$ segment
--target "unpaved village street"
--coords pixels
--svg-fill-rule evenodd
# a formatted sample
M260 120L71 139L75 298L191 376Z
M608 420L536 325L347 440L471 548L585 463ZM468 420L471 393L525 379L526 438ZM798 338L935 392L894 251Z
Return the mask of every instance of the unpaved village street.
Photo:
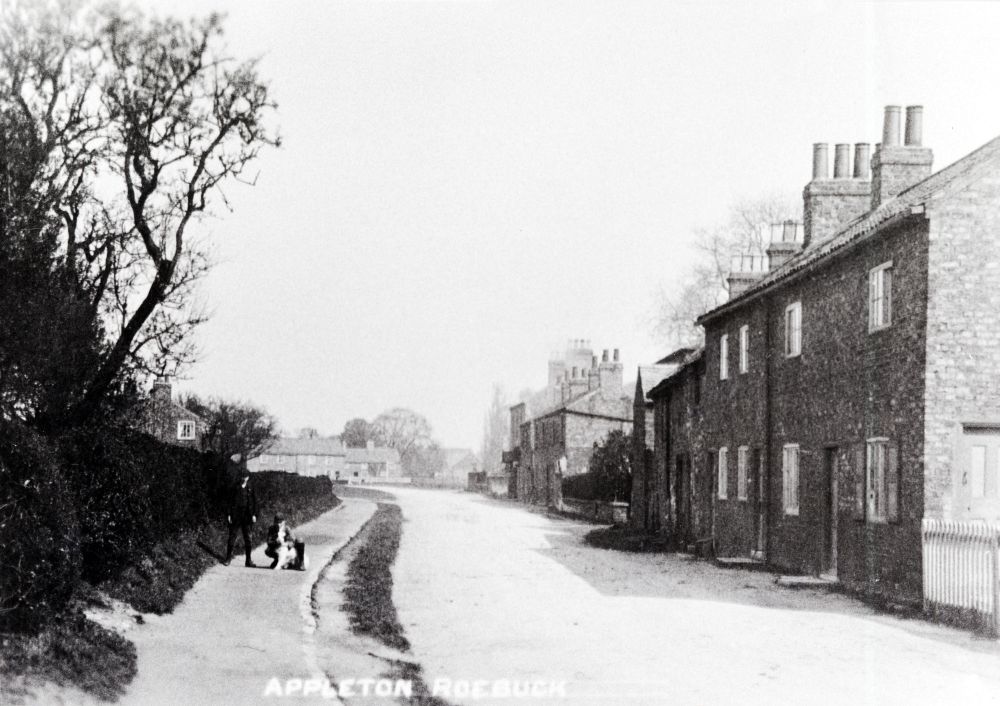
M592 526L531 512L514 503L492 500L466 493L393 488L405 518L399 556L393 572L395 602L416 662L420 662L428 686L483 679L565 683L566 697L550 692L561 703L648 704L1000 704L1000 649L995 642L918 620L879 615L857 601L820 590L776 587L772 574L720 568L678 555L624 553L590 548L581 539ZM452 696L447 699L458 704L491 702Z

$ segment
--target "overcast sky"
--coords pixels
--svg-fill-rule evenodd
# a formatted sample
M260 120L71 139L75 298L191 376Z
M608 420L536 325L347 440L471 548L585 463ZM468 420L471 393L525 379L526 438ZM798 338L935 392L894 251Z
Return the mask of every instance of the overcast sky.
M234 211L201 225L212 232L218 264L200 289L214 317L197 334L203 354L178 389L250 400L269 409L290 432L306 425L337 434L347 419L405 405L427 416L443 445L477 448L494 382L510 395L545 384L547 356L570 338L590 338L596 348L621 348L627 375L670 351L653 333L650 317L659 288L670 288L691 264L694 229L720 223L732 202L777 193L795 203L810 175L812 142L878 142L884 104L924 104L924 144L934 149L936 170L1000 134L999 5L986 3L754 3L256 2L235 0L211 6L227 12L228 43L235 56L258 56L276 97L283 148L263 153L257 186L227 189ZM206 2L156 2L160 12L204 14Z

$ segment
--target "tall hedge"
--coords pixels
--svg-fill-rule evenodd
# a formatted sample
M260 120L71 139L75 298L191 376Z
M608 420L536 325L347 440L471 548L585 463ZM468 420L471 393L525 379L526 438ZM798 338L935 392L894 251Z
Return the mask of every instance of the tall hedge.
M39 628L66 603L73 591L81 570L80 534L73 494L58 466L58 458L44 438L17 423L0 421L0 630L33 631Z
M167 445L149 436L121 428L79 429L62 439L62 454L67 475L75 495L81 534L84 578L96 582L106 578L136 559L137 555L177 532L204 524L221 504L222 484L217 480L222 462L195 450Z

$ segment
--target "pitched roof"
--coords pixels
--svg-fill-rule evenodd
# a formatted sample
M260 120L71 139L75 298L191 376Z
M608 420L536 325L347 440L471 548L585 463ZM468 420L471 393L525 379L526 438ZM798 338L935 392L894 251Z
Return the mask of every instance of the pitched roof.
M642 386L641 392L643 397L661 381L675 371L686 356L693 349L681 349L675 353L685 352L684 356L679 356L670 364L659 364L639 366L639 374L636 382L641 382ZM670 360L670 355L668 357L662 360Z
M695 349L685 349L689 351L678 365L656 385L648 388L646 392L646 396L651 399L659 396L666 391L666 390L679 375L702 358L704 348L702 346Z
M477 461L475 454L472 450L460 448L447 448L443 450L446 468L451 468L465 462L470 456L473 463Z
M346 451L338 438L300 438L282 437L273 443L265 453L279 455L323 455L344 456Z
M996 165L1000 158L1000 137L997 137L959 160L921 181L848 224L833 236L812 245L754 284L738 296L700 316L696 323L703 323L741 305L794 274L837 253L844 248L878 231L881 227L902 217L921 212L923 208L929 201L957 190L976 178L985 166Z
M395 448L379 447L373 448L347 448L345 462L348 463L398 463L400 459L399 453Z
M632 420L632 396L624 393L617 395L610 394L608 390L603 388L597 388L555 405L548 409L540 411L534 418L546 417L559 412L564 412L620 418L624 420Z

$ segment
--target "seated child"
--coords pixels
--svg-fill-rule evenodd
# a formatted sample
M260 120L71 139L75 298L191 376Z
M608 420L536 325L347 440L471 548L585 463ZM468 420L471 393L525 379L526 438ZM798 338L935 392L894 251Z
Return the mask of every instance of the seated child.
M294 551L295 541L291 531L287 526L282 516L279 514L274 516L274 523L269 527L265 554L273 559L270 569L282 569L289 565L296 556Z

